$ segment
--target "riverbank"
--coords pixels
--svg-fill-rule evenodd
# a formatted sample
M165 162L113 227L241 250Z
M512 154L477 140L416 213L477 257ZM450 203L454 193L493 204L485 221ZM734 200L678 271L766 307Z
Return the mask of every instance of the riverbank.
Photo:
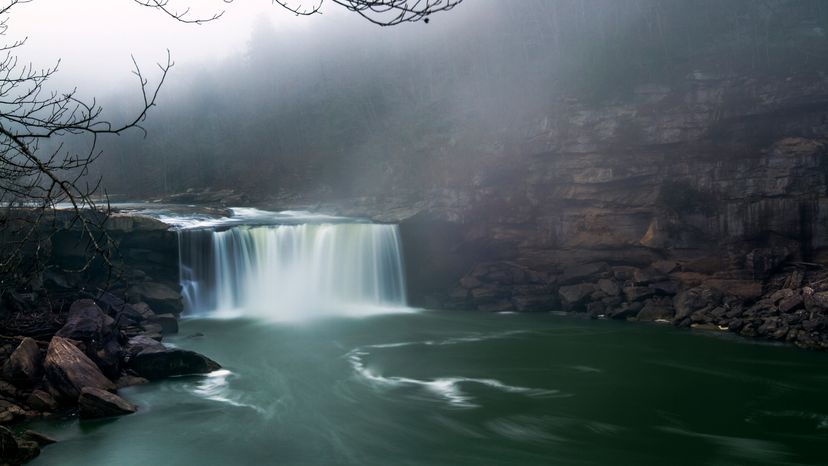
M107 291L82 291L53 294L6 294L3 301L7 313L0 323L0 330L3 335L0 339L0 462L12 465L24 463L37 456L41 447L53 443L54 439L36 432L19 429L19 425L40 418L63 419L67 417L89 419L128 415L142 409L117 395L120 389L176 375L209 373L221 367L218 363L199 353L163 345L162 339L178 332L178 316L182 310L179 294L159 283L131 288L123 299Z

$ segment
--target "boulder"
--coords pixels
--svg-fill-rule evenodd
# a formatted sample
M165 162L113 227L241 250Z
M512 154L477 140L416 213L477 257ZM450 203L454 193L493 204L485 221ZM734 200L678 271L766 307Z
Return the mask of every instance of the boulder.
M43 358L40 349L34 339L26 336L17 347L2 368L3 377L20 386L32 386L42 377L43 369Z
M30 394L26 400L26 404L33 409L40 411L48 412L56 410L58 407L56 400L49 393L42 390L36 389Z
M566 310L572 310L578 307L582 307L587 298L596 291L596 285L589 283L561 286L558 291L562 307Z
M143 384L149 383L149 380L142 377L138 377L130 374L124 374L116 380L116 385L118 389L120 389L125 387Z
M142 282L131 287L128 291L128 296L131 302L136 303L143 301L148 304L151 308L159 313L165 313L180 314L183 310L183 304L181 294L177 291L166 285L156 282Z
M119 297L109 292L103 291L95 298L96 304L107 314L115 318L123 309L126 305L125 301Z
M104 375L94 362L68 340L58 336L54 336L51 341L48 348L44 364L45 375L50 387L64 400L77 400L82 388L91 387L106 390L115 390L115 385L108 379Z
M718 304L721 300L721 293L717 290L705 287L696 287L681 292L676 295L673 300L673 305L675 309L675 318L678 322L689 316L696 311L700 309Z
M13 385L7 382L0 380L0 394L4 397L13 399L18 397L19 395L18 389Z
M609 271L609 266L605 263L601 262L599 263L593 263L583 264L568 268L564 272L559 278L558 283L563 285L575 283L583 281L593 281L594 278L601 276L607 275Z
M24 420L37 415L38 414L22 408L16 404L4 399L0 399L0 423L9 423Z
M609 279L600 279L597 283L598 289L604 293L609 297L619 296L621 291L617 282L613 280Z
M637 316L637 320L642 321L672 320L674 316L674 308L668 303L661 303L653 301L647 301Z
M128 368L141 377L153 380L176 375L201 374L212 372L221 368L219 364L203 355L192 351L175 348L147 349L130 358L128 362Z
M622 282L632 280L635 274L638 269L636 267L628 266L615 266L611 268L613 277L617 280Z
M677 294L679 287L678 283L674 281L662 281L655 283L651 284L650 287L656 294L660 295L664 295L673 296Z
M627 300L631 302L635 301L639 301L654 295L654 291L650 288L645 286L632 286L623 288L623 292Z
M124 312L134 313L140 316L140 320L148 319L155 315L154 311L150 307L147 303L143 302L136 302L138 303L127 304L124 309Z
M640 310L640 306L633 306L627 303L623 303L618 307L609 312L609 316L613 319L629 319L627 318L635 317ZM641 304L639 303L632 303L635 304Z
M115 394L107 391L92 387L84 387L78 399L79 413L82 418L96 418L117 416L131 414L137 411L137 407Z
M11 430L0 425L0 459L2 459L4 463L13 463L9 460L17 459L19 451L17 441Z
M778 307L779 311L783 313L787 313L802 307L804 302L803 298L801 294L793 294L779 301Z
M650 266L655 270L664 275L669 274L677 269L678 264L674 261L661 260L663 261L656 261Z
M645 285L656 282L666 280L666 275L653 268L649 268L647 269L637 269L634 273L633 278L633 282L638 285Z
M27 440L34 442L40 446L43 446L56 443L57 440L47 435L31 430L27 430L23 433L23 437Z
M70 308L66 323L56 334L56 336L85 342L86 343L94 342L96 344L102 342L112 333L114 325L114 320L103 312L93 299L82 299L74 302Z
M604 304L599 301L591 302L587 305L586 310L590 315L591 317L596 318L603 316L606 312L606 308Z
M811 298L814 306L823 309L828 309L828 291L824 291L818 292L813 293Z
M154 339L144 335L139 335L129 339L125 347L124 353L126 358L129 359L144 351L163 351L167 348L161 343Z
M782 289L775 291L777 292L772 293L769 299L773 304L777 304L784 299L791 297L795 294L794 290L789 289Z

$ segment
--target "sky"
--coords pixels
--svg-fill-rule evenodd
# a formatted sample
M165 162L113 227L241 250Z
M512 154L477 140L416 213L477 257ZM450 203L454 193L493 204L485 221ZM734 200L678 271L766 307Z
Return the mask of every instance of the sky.
M119 90L132 80L132 54L143 69L152 69L155 63L165 60L168 48L176 64L175 73L183 73L189 68L219 63L230 55L242 52L256 22L268 22L288 35L308 30L320 21L320 17L299 17L265 0L237 0L229 4L219 0L170 0L170 8L180 11L192 6L192 16L208 17L217 12L226 12L219 20L200 25L183 24L172 19L157 10L141 6L130 0L33 0L16 6L8 17L7 41L28 38L18 54L37 68L50 66L61 58L60 72L54 80L62 86L77 87L83 93L105 94ZM331 4L323 10L326 17L345 13Z

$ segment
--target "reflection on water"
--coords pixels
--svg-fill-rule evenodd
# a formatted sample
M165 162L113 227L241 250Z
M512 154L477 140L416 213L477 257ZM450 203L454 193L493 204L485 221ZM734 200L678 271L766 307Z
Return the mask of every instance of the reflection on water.
M356 319L333 318L301 323L276 323L246 319L183 321L182 334L172 343L204 353L222 362L225 368L204 376L176 378L123 390L124 396L141 407L137 414L113 420L39 422L31 427L61 439L32 463L36 465L176 465L319 464L385 465L504 464L571 465L825 464L824 447L828 438L826 354L744 343L740 340L711 338L692 332L614 322L576 321L545 315L507 315L427 312ZM185 338L196 331L205 334L201 339Z

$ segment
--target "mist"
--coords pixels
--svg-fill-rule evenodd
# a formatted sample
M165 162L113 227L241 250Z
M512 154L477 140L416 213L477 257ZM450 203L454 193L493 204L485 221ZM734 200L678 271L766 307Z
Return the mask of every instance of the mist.
M98 166L108 192L115 194L158 195L192 189L233 187L262 196L308 192L347 196L439 187L482 176L480 168L535 131L541 133L569 99L589 103L622 99L643 85L669 85L692 73L732 74L744 70L767 69L774 73L786 73L794 63L815 71L824 68L823 61L811 59L824 51L825 42L809 40L824 33L826 8L818 2L775 2L772 8L787 8L784 17L759 8L747 8L748 2L639 2L535 2L519 6L492 1L468 2L430 22L383 29L339 13L284 18L284 12L228 9L228 14L245 13L240 23L220 25L235 32L217 42L201 32L213 27L166 26L172 36L154 38L153 43L175 38L183 47L184 64L176 67L146 125L147 136L135 134L104 142L105 160ZM113 102L129 102L129 84L111 93ZM187 57L202 36L212 39ZM115 106L115 112L129 113L129 105ZM142 43L143 53L154 48Z

